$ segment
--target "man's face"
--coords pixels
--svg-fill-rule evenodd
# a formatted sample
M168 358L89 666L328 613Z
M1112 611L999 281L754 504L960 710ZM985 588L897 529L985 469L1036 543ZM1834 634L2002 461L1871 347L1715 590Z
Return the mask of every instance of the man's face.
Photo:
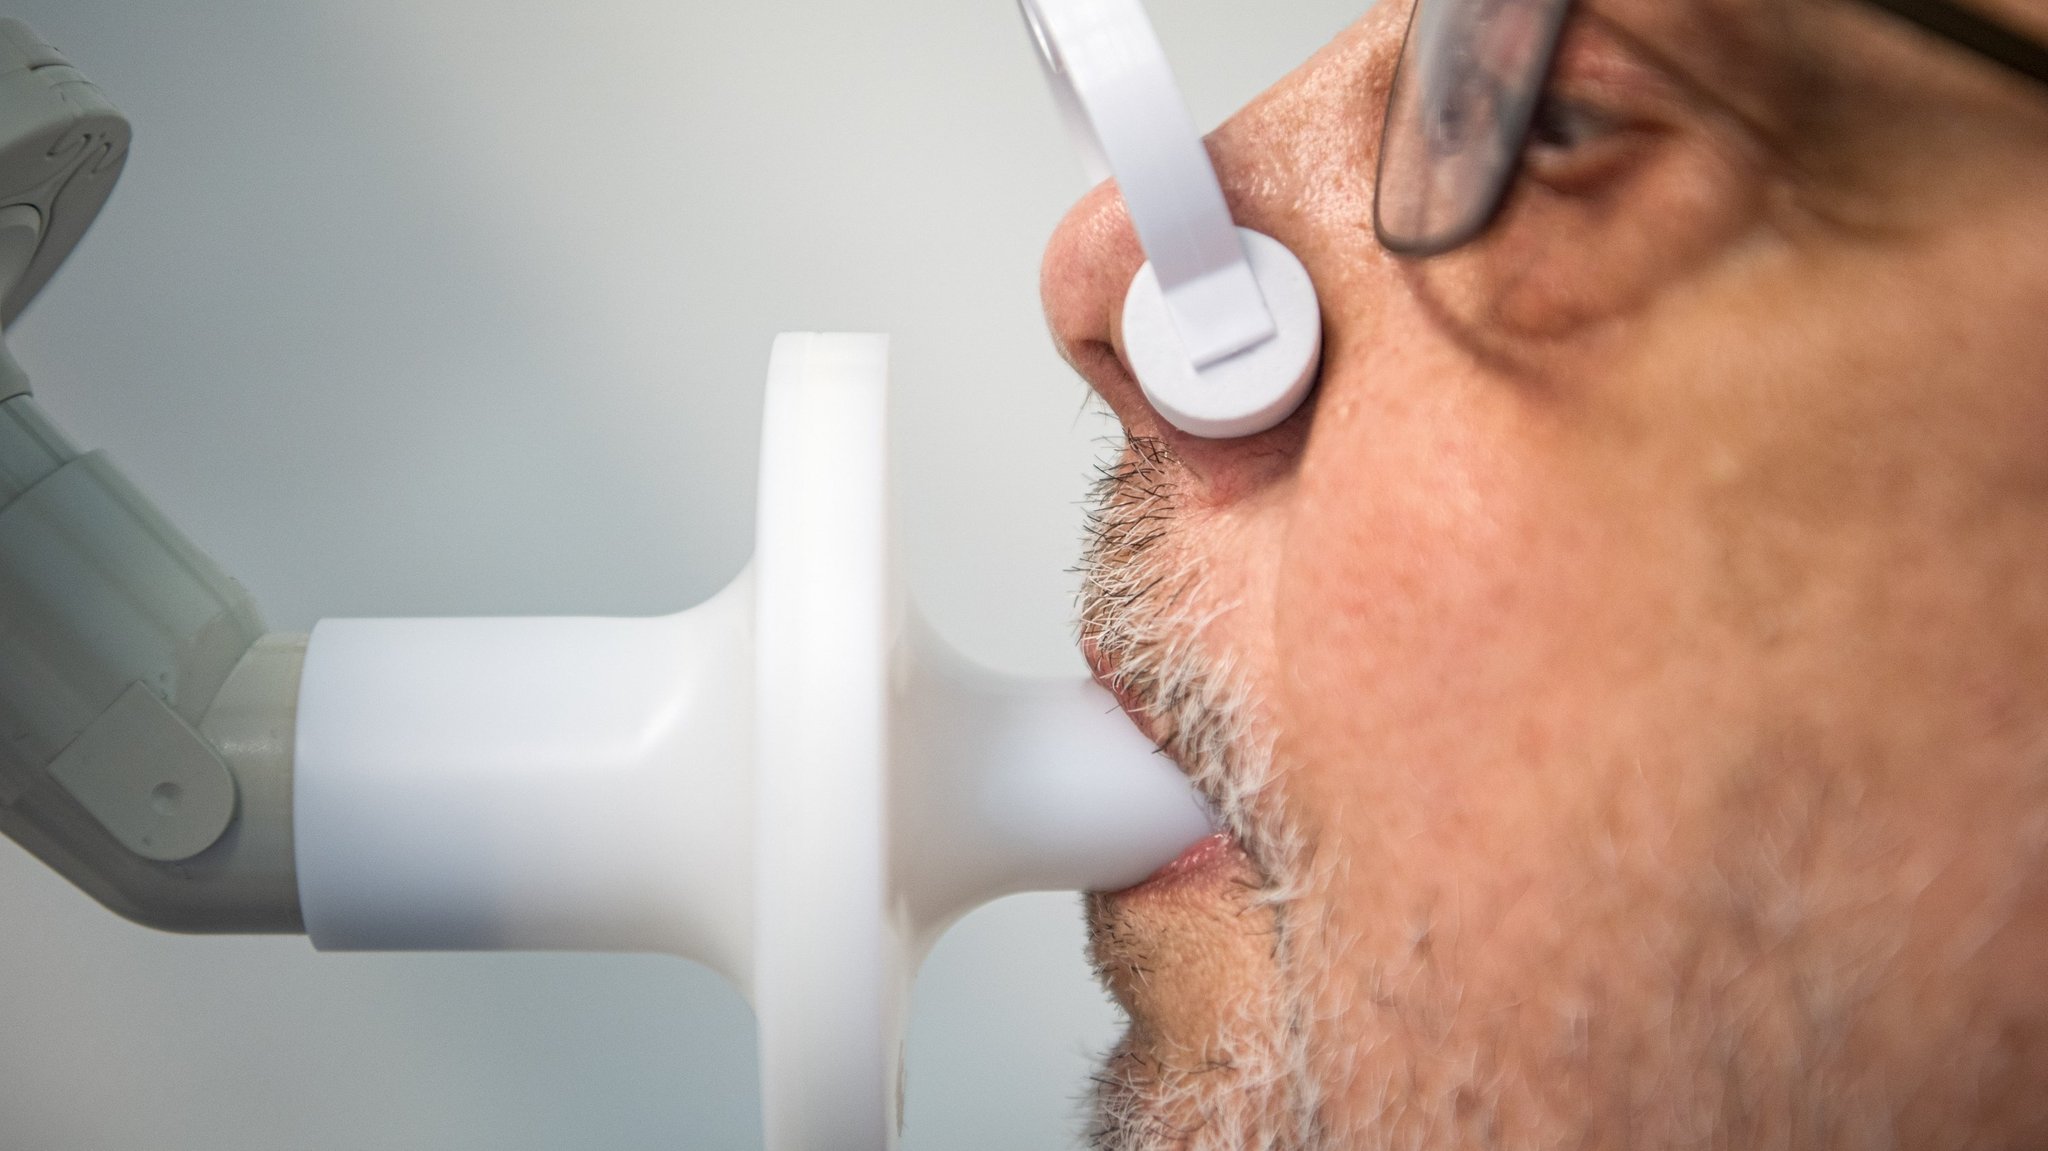
M1103 1148L1860 1147L2048 1144L2048 891L2041 853L2048 845L2048 97L1857 0L1583 0L1569 22L1543 112L1503 212L1479 242L1425 262L1393 258L1373 238L1373 183L1383 105L1410 5L1390 0L1213 136L1212 153L1240 223L1278 236L1301 256L1322 292L1328 352L1316 395L1285 425L1244 441L1193 440L1149 411L1120 359L1116 317L1141 256L1114 190L1097 190L1062 225L1044 265L1046 310L1063 351L1121 418L1131 442L1106 473L1084 607L1083 641L1140 719L1220 805L1233 832L1150 885L1091 902L1096 960L1132 1024L1102 1075L1096 1133ZM2048 37L2045 0L1975 0L1981 11Z

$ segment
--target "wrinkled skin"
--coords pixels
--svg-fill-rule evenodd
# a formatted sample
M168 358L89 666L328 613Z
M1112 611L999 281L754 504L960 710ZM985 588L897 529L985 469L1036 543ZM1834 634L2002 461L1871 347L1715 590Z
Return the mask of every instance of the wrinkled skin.
M1397 259L1374 240L1372 198L1381 113L1409 4L1389 1L1220 129L1210 145L1238 221L1281 238L1301 256L1323 295L1327 358L1311 403L1274 431L1236 442L1189 439L1150 412L1119 358L1115 317L1141 255L1112 187L1077 205L1050 244L1042 288L1055 340L1133 437L1104 482L1083 641L1141 721L1227 810L1235 837L1183 876L1091 902L1095 958L1133 1024L1103 1073L1096 1138L1101 1148L1916 1148L2048 1146L2048 1141L2048 94L1851 0L1584 0L1569 26L1550 94L1595 125L1532 145L1502 216L1477 244L1434 260ZM2048 1L1974 2L2048 39Z

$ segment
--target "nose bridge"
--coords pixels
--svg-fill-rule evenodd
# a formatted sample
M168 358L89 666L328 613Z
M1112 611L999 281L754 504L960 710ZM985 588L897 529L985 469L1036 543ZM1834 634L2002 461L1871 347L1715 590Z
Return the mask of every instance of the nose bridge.
M1368 14L1299 67L1240 109L1207 137L1211 158L1233 214L1243 224L1272 234L1298 249L1316 247L1309 233L1323 211L1347 213L1361 205L1369 212L1382 126L1395 68L1413 4L1410 0L1382 0Z

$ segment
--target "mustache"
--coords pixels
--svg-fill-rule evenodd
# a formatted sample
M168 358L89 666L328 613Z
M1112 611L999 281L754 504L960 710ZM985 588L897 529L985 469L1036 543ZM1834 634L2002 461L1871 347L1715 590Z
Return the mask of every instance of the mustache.
M1180 764L1213 807L1220 823L1251 851L1265 838L1255 811L1271 775L1271 746L1254 735L1255 697L1230 660L1206 650L1201 638L1209 624L1236 606L1212 596L1203 562L1185 547L1180 494L1184 471L1169 445L1155 438L1129 437L1113 459L1099 467L1088 504L1085 547L1080 564L1079 640L1101 653L1113 687L1142 712L1164 752Z

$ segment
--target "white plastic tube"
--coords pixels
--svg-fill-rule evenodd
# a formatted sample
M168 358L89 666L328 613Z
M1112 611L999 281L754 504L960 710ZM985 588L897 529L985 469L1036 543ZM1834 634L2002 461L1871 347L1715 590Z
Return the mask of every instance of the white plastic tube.
M745 579L693 612L659 619L329 620L313 632L301 687L294 803L300 889L309 937L322 950L490 950L555 949L670 952L702 960L743 982L751 973L751 690L734 669L749 663L751 594Z
M667 952L710 963L751 996L759 1024L765 1130L770 1151L877 1151L894 1145L903 1003L916 967L944 927L980 903L1021 890L1119 888L1139 881L1210 831L1206 813L1181 774L1152 748L1097 684L1015 678L972 666L918 624L894 575L887 511L886 339L802 334L779 338L770 368L755 564L727 590L695 610L656 619L323 621L310 639L298 714L295 810L300 891L309 936L323 950L623 950Z

